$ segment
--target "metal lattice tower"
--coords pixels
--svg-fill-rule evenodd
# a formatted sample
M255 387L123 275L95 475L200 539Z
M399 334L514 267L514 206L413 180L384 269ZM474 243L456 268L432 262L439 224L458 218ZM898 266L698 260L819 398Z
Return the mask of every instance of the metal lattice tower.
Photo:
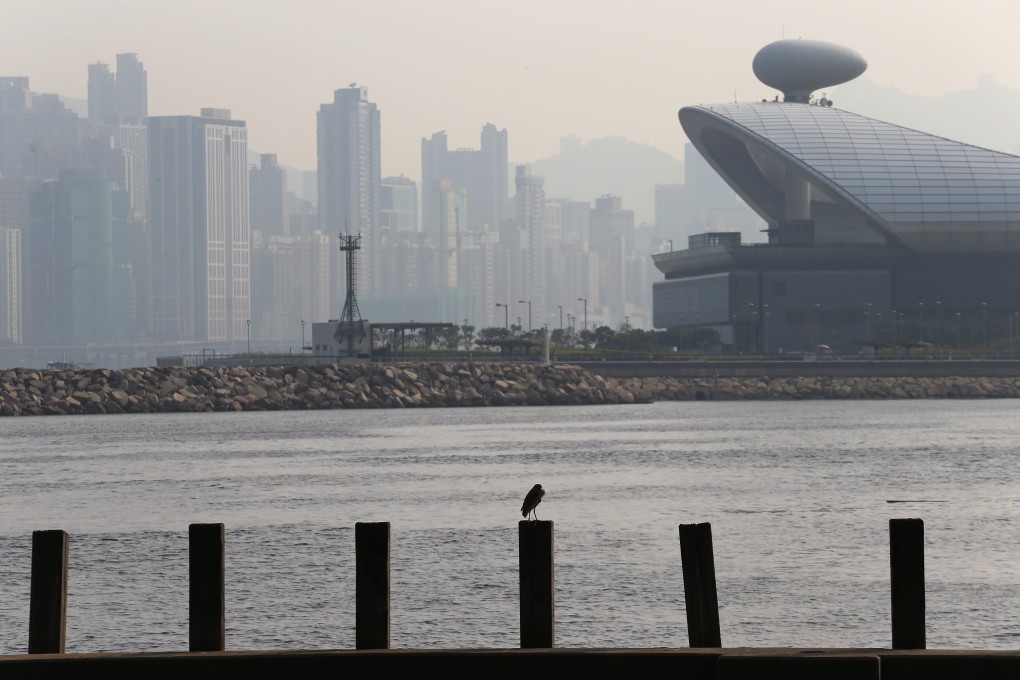
M340 318L340 327L349 327L362 321L356 298L357 262L356 250L360 250L361 235L355 236L340 234L340 251L346 252L346 300Z

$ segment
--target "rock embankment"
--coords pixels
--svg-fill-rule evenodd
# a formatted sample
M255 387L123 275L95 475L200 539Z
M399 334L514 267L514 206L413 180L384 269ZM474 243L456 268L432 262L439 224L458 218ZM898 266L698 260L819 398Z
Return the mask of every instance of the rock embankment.
M0 372L0 415L40 415L224 411L307 410L312 409L612 404L635 402L633 394L620 388L617 382L570 365L488 364L421 364L417 365L341 364L311 366L142 368L125 370L55 371L17 369Z
M772 377L682 378L667 377L625 378L619 380L620 388L630 392L640 401L695 400L787 400L810 399L913 399L936 398L1020 398L1020 377L832 377Z
M562 364L545 367L535 364L480 363L476 364L338 364L320 366L143 368L123 370L57 371L14 369L0 372L0 415L59 415L70 414L296 410L351 408L379 408L610 404L678 400L910 399L931 398L1020 398L1020 377L813 377L691 378L657 377L613 379L597 375L575 366Z

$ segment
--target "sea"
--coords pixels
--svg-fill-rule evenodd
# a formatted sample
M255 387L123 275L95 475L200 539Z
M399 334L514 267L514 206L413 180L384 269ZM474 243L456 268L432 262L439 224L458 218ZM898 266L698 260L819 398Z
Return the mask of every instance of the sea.
M1009 649L1020 644L1020 400L925 401L669 402L642 405L0 418L0 654L27 652L32 531L62 528L70 533L67 652L187 650L188 644L188 525L221 521L226 527L226 630L228 650L354 648L354 527L356 522L391 522L391 646L407 648L507 648L519 646L518 524L522 499L535 482L548 490L537 515L555 525L556 646L563 647L682 647L688 645L678 525L708 521L712 525L723 646L887 647L891 644L888 523L893 518L922 518L925 531L927 634L929 648Z

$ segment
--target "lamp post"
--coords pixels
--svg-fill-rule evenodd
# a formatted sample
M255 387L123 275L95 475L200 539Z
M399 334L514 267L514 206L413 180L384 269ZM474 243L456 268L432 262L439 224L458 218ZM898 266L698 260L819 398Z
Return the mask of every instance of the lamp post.
M305 321L301 319L302 337L302 341L301 348L303 354L306 348L305 333Z
M924 302L918 302L919 312L919 323L918 332L919 330L918 341L923 343L923 316Z
M763 351L767 353L769 350L769 320L770 318L769 305L766 303L762 305L763 313Z
M940 299L936 299L935 303L936 309L936 346L941 346L940 330L941 332L941 303Z
M982 302L981 305L982 310L983 330L983 345L986 350L988 346L987 325L987 302Z
M246 319L247 327L247 353L250 357L251 352L250 349L250 333L251 319Z
M673 239L669 239L670 251L671 252L673 252Z
M872 335L871 328L871 311L872 303L868 302L865 305L864 319L865 331L865 340L871 340Z
M584 302L584 330L587 331L587 298L580 298L580 297L576 300Z
M519 300L518 302L521 304L528 304L529 335L530 335L532 331L532 317L531 312L532 308L532 304L530 300Z
M562 305L558 305L559 313L559 329L562 333L563 327L563 309Z
M821 331L820 314L820 310L821 306L820 303L815 303L814 307L815 309L816 333L816 346L822 344L821 339L822 335Z
M509 330L508 315L508 305L504 303L495 303L495 307L503 307L505 312L505 329L508 333Z
M960 345L960 323L961 315L960 311L955 313L956 325L956 346L959 351Z
M625 350L629 352L629 333L630 327L629 320L629 316L625 316Z

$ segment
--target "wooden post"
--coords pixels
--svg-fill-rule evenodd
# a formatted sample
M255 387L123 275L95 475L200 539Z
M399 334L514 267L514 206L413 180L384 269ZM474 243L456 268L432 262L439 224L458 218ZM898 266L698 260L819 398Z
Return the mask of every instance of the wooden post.
M924 557L923 519L891 519L889 523L890 535L891 588L892 610L892 645L894 649L926 649L925 616Z
M554 648L555 630L554 565L553 553L554 543L554 523L550 521L526 521L519 521L519 540L521 619L521 648Z
M711 523L679 524L679 535L690 647L721 647L721 642L711 529Z
M61 654L65 652L67 588L69 537L64 530L33 531L30 593L29 654Z
M390 522L375 522L371 523L356 523L355 529L356 549L356 649L388 649L390 645Z
M223 523L209 524L190 524L189 529L189 650L193 652L204 651L225 651L225 528Z

